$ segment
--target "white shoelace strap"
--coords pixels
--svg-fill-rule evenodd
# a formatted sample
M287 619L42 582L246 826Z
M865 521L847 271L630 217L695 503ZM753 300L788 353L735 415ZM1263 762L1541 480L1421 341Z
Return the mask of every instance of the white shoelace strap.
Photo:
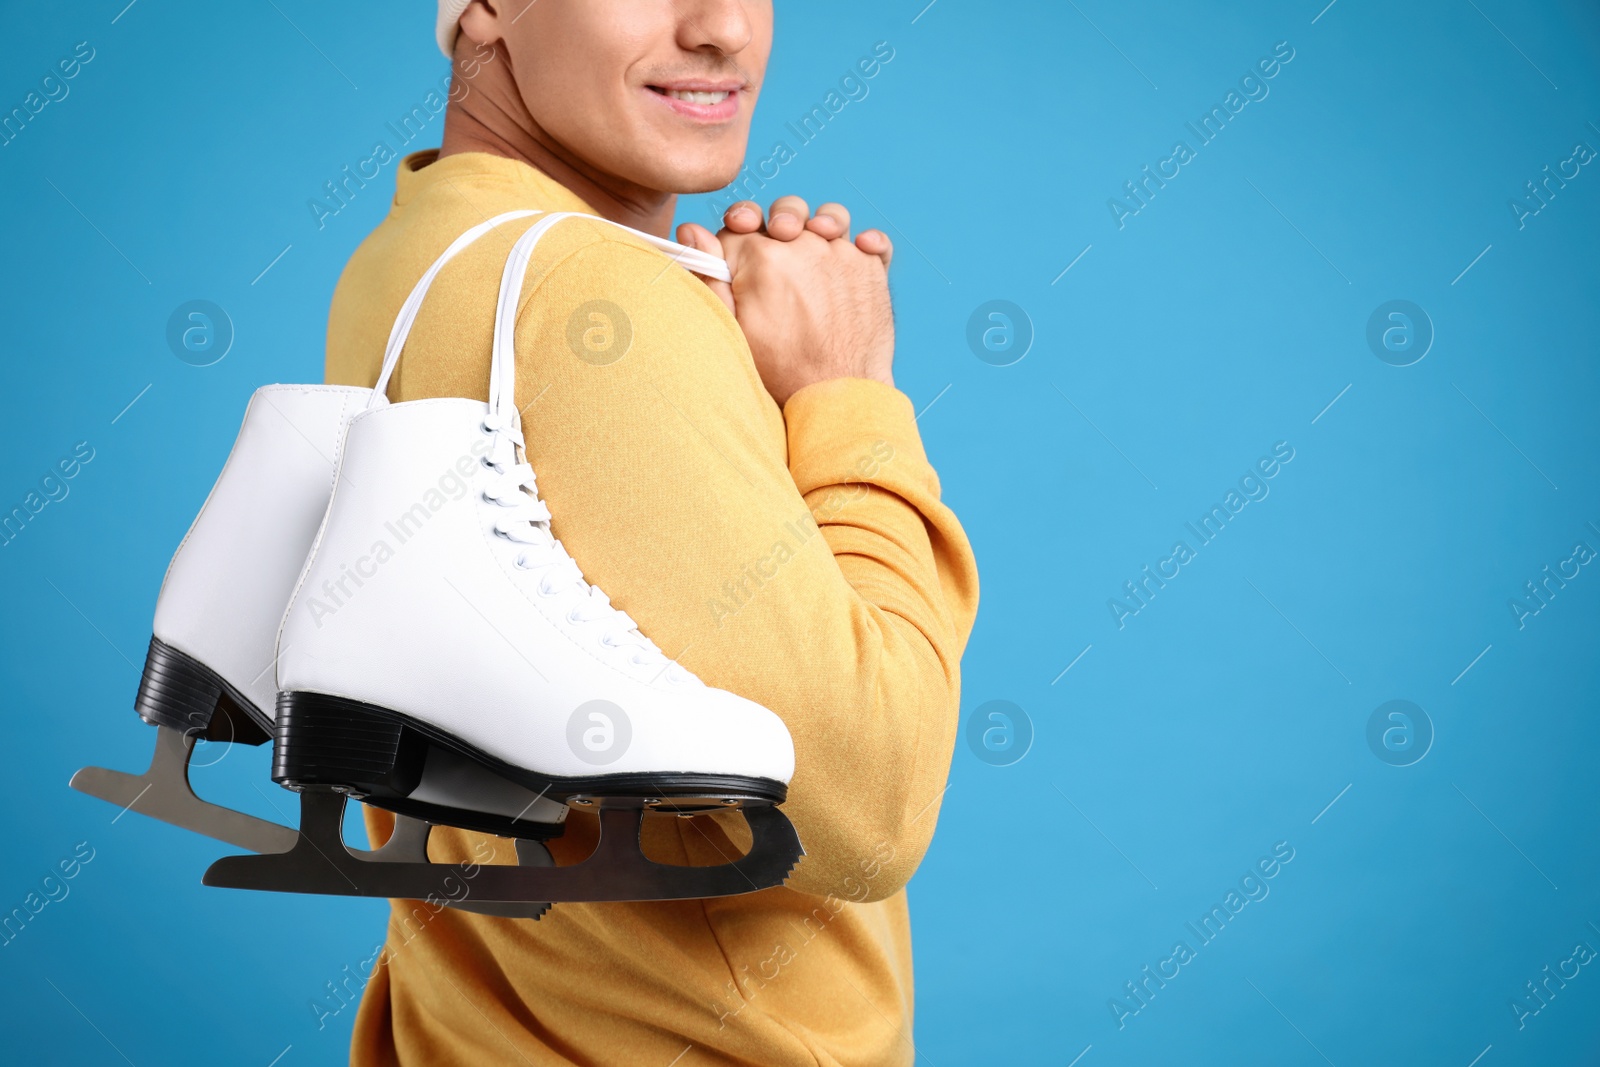
M368 403L368 409L385 403L388 385L401 357L405 344L427 292L443 267L462 251L490 231L507 222L543 214L537 210L517 210L503 213L474 226L456 238L423 274L408 296L391 329L380 374ZM631 233L662 251L690 271L727 282L730 278L726 262L713 255L599 217L570 212L550 214L545 221L571 217L592 218ZM525 277L527 261L538 238L526 246L522 272ZM517 291L520 295L521 280L519 276ZM504 299L504 284L500 298Z
M390 380L397 366L405 344L424 298L436 277L446 264L475 241L503 223L542 214L536 210L518 210L503 213L473 227L456 238L423 274L408 296L392 327L387 343L381 371L368 404L369 409L382 403Z
M520 417L515 404L515 328L523 286L533 253L544 234L566 218L583 218L602 222L637 236L663 251L691 271L723 281L731 280L726 262L714 256L605 219L576 212L555 212L544 216L520 236L509 253L503 273L498 301L494 337L489 400L491 412L509 427L520 429Z

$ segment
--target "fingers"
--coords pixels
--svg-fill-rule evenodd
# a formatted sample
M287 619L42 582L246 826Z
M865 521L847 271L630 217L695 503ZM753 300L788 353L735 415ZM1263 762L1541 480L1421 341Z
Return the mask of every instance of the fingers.
M764 221L761 207L753 201L745 200L731 205L724 214L724 225L732 232L742 234L754 233L762 229Z
M806 200L796 195L785 195L774 201L769 211L764 213L760 205L753 201L740 201L730 206L724 214L724 224L730 232L741 234L761 232L779 241L791 241L808 231L829 240L849 238L851 219L848 209L836 202L827 202L813 215Z
M791 241L803 233L810 218L810 208L804 199L793 195L785 195L773 201L768 218L767 229L768 235L780 241Z
M889 237L880 230L870 229L860 234L855 240L856 247L865 253L878 256L882 261L886 270L890 265L893 255L893 244Z
M679 243L719 257L725 257L725 253L721 242L705 228L695 223L685 223L678 227L676 237ZM721 299L732 313L735 307L730 284L701 276L701 280Z
M677 238L680 243L722 258L724 254L721 242L706 228L696 223L683 223L677 230Z
M835 202L829 202L820 206L813 217L806 224L806 228L828 240L848 238L850 226L850 213L844 206Z
M786 195L774 201L765 220L760 205L753 201L740 201L730 206L724 214L725 232L737 235L761 233L778 241L789 242L808 232L828 240L849 239L851 219L848 209L836 202L826 202L813 214L805 200L798 196ZM857 236L854 241L856 248L865 254L877 256L888 270L894 251L892 240L882 230L870 229Z

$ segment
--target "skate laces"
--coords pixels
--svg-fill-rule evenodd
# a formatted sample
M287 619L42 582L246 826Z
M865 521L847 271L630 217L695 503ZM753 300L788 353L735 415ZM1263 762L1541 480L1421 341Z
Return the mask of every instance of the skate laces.
M523 547L514 561L517 568L538 574L537 588L539 595L560 598L568 604L566 619L573 624L599 623L598 642L609 649L631 649L630 662L639 667L664 666L669 679L680 682L692 676L639 631L637 623L627 613L613 606L606 592L588 583L581 569L549 527L552 517L547 505L539 498L535 472L525 458L525 442L520 426L490 412L483 420L482 429L491 435L491 448L481 462L498 475L483 493L484 499L506 509L493 525L496 534Z
M598 623L600 643L612 649L631 647L630 663L640 668L663 664L656 676L678 684L699 684L697 677L670 659L642 633L627 614L613 607L605 593L589 584L550 528L550 512L538 496L533 469L525 460L526 451L517 407L515 334L522 290L534 249L551 227L568 218L584 218L621 228L671 255L674 260L698 273L725 281L731 277L725 262L706 253L596 217L570 212L554 212L544 216L517 239L507 257L497 303L488 395L488 414L482 428L493 437L491 453L483 463L501 475L484 497L509 510L495 525L496 533L524 547L515 559L517 568L539 572L538 591L543 596L560 596L570 604L566 618L571 624Z

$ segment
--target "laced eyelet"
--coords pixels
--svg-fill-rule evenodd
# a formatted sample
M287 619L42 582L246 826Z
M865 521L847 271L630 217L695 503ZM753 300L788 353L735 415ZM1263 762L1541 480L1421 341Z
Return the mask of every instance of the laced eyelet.
M617 647L613 639L611 634L608 632L601 636L600 641L601 645L607 648L613 648Z
M566 615L566 619L569 623L577 625L586 621L579 617L577 608L571 608Z
M538 595L545 598L549 598L555 596L555 591L547 588L543 580L536 584L536 591Z
M491 461L488 456L480 457L480 463L484 468L498 471L498 465Z

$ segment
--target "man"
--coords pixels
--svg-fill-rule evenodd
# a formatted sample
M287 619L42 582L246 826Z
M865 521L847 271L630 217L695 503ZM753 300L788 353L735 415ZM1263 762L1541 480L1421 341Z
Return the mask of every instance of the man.
M678 239L729 259L733 284L704 283L632 237L599 222L565 221L539 244L519 308L517 384L530 457L561 537L593 583L608 591L656 643L707 682L761 702L783 717L795 740L796 771L785 807L808 852L786 887L728 899L632 904L559 904L537 924L395 902L383 958L366 987L351 1053L355 1064L855 1065L912 1063L912 969L905 885L930 842L958 728L959 659L977 610L976 562L921 447L910 400L892 387L893 326L887 282L890 241L874 230L851 239L845 209L784 196L770 210L735 204L720 235L685 225ZM664 236L679 193L721 188L738 173L771 42L770 0L441 0L441 45L454 53L457 79L440 149L404 160L391 213L351 258L331 304L327 364L329 382L371 385L390 325L411 285L454 236L511 208L586 211ZM486 395L493 313L503 260L523 224L511 224L481 240L443 271L423 307L390 393L394 400ZM749 840L741 819L647 817L645 852L671 863L718 863ZM559 863L578 861L595 839L592 820L576 811L552 849ZM435 833L434 860L464 862L486 838L442 828ZM368 809L374 839L387 836L390 817ZM501 862L515 862L509 842L490 838Z

